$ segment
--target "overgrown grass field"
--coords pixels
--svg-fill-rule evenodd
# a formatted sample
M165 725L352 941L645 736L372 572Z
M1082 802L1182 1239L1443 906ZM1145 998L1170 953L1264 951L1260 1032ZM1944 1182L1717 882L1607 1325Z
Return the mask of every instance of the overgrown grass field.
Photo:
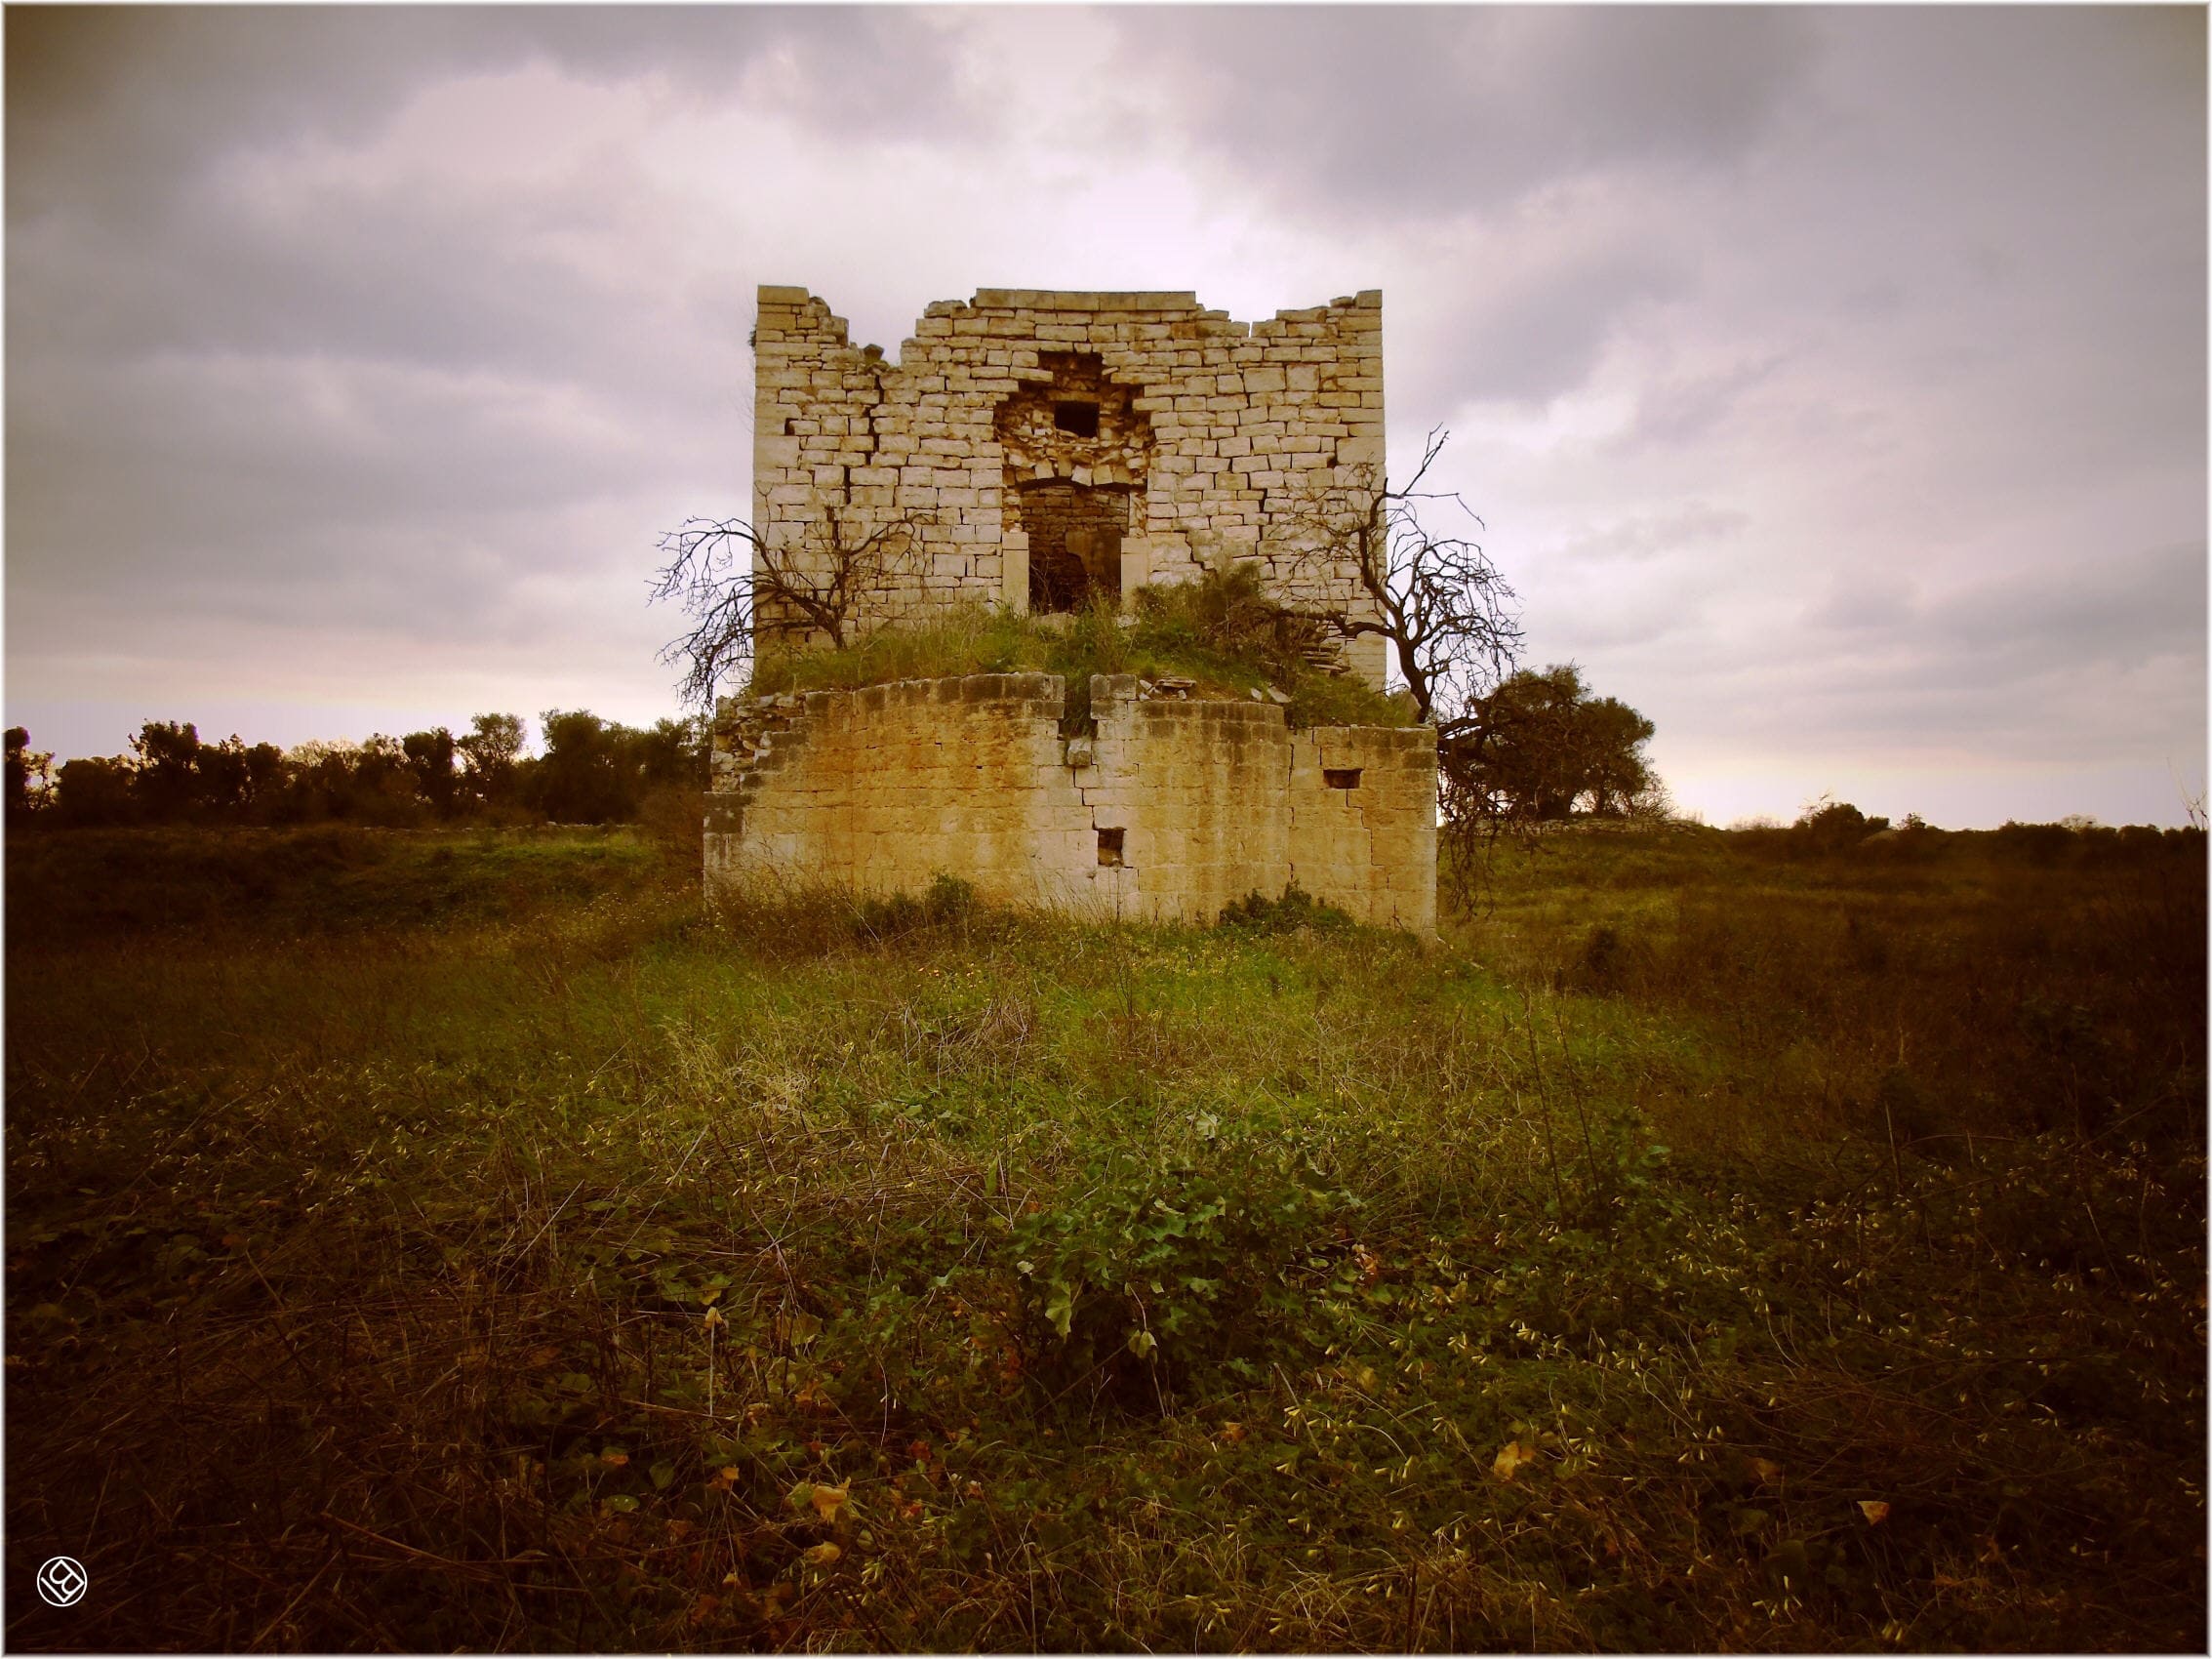
M2204 865L2201 837L2089 853L1959 837L1937 851L1798 860L1717 831L1572 835L1497 856L1475 909L1432 950L1279 905L1217 930L1098 928L979 910L954 886L899 906L803 904L704 919L691 863L631 832L322 832L19 835L7 849L7 1639L14 1648L2201 1649L2205 1640ZM33 1568L58 1552L85 1562L92 1590L65 1612L28 1594Z

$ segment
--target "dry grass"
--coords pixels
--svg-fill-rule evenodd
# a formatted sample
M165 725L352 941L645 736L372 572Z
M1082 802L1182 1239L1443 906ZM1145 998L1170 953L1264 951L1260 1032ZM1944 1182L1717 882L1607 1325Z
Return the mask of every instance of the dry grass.
M982 673L1046 671L1065 677L1073 707L1082 708L1092 674L1174 675L1193 681L1193 696L1243 700L1272 685L1287 696L1286 717L1294 728L1321 725L1402 725L1410 722L1409 704L1376 691L1355 676L1315 670L1299 655L1269 648L1251 633L1226 628L1207 603L1220 597L1222 583L1211 577L1200 582L1144 590L1136 612L1126 616L1106 602L1072 615L1035 617L977 606L937 611L916 626L879 631L850 647L766 655L756 665L749 688L756 693L856 688L898 681Z

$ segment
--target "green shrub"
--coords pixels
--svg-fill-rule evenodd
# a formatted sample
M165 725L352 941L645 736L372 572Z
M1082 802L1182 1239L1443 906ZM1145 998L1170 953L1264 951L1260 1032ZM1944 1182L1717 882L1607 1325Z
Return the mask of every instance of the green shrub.
M1266 933L1285 933L1307 929L1327 931L1348 928L1356 924L1345 910L1315 899L1292 881L1279 899L1269 899L1256 890L1225 906L1219 919L1222 925Z
M1256 1376L1286 1313L1296 1315L1298 1298L1283 1277L1359 1200L1329 1182L1287 1124L1239 1121L1226 1126L1210 1112L1196 1119L1196 1145L1172 1151L1129 1145L1100 1149L1060 1184L1062 1196L1015 1219L1008 1243L1022 1282L1033 1362L1055 1387L1088 1376L1122 1383L1155 1363L1184 1368L1202 1361L1241 1361L1244 1374Z
M755 665L749 690L755 694L852 689L901 680L1039 670L1046 668L1047 639L1027 619L979 605L965 605L934 612L920 623L878 630L849 647L764 652Z
M946 873L939 873L920 897L902 892L883 898L862 899L854 912L854 930L861 937L882 941L900 940L921 934L957 935L965 932L979 911L978 894L971 883Z
M1650 951L1628 939L1618 927L1602 924L1592 927L1573 967L1557 977L1561 988L1602 994L1616 994L1628 989L1642 968L1649 966Z

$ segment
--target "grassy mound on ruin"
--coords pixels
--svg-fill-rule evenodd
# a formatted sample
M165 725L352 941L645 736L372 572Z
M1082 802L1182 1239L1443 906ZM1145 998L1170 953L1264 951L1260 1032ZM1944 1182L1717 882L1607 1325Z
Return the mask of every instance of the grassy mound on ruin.
M1107 600L1067 616L1027 616L977 606L948 609L911 626L884 629L848 648L761 653L749 689L755 694L862 687L900 680L1038 670L1061 675L1076 690L1093 674L1124 673L1189 680L1193 698L1246 700L1277 693L1292 726L1402 726L1414 723L1410 703L1402 696L1379 693L1355 675L1322 670L1306 660L1312 637L1263 597L1250 572L1236 571L1188 584L1143 588L1125 617Z

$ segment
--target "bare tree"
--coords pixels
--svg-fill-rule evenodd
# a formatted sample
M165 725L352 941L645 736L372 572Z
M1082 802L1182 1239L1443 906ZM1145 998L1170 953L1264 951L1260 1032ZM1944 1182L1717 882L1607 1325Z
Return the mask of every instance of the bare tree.
M924 514L905 511L873 526L848 509L831 506L813 519L798 543L779 546L747 520L694 518L661 538L659 547L666 561L655 576L651 598L676 602L692 624L688 630L662 650L661 660L680 668L679 691L686 703L710 711L717 693L740 678L763 644L803 645L821 636L838 650L854 642L865 605L882 606L916 571Z
M1414 704L1418 721L1437 726L1441 743L1479 719L1476 706L1515 666L1522 637L1510 588L1475 541L1438 532L1422 521L1443 505L1455 508L1479 530L1481 523L1458 494L1424 487L1450 434L1437 427L1428 437L1421 463L1407 485L1392 490L1372 463L1339 470L1340 482L1307 493L1289 510L1290 546L1280 553L1291 579L1284 606L1346 640L1380 636ZM1342 589L1348 576L1356 597Z
M1289 576L1283 604L1344 641L1379 636L1414 704L1415 718L1437 731L1440 797L1446 852L1463 866L1476 844L1512 821L1512 803L1489 786L1484 763L1491 696L1514 669L1523 638L1512 590L1476 542L1423 522L1449 507L1479 529L1482 524L1458 494L1426 486L1449 434L1440 427L1429 432L1420 464L1407 484L1393 490L1372 463L1339 470L1336 483L1310 491L1291 509L1289 545L1276 551Z

